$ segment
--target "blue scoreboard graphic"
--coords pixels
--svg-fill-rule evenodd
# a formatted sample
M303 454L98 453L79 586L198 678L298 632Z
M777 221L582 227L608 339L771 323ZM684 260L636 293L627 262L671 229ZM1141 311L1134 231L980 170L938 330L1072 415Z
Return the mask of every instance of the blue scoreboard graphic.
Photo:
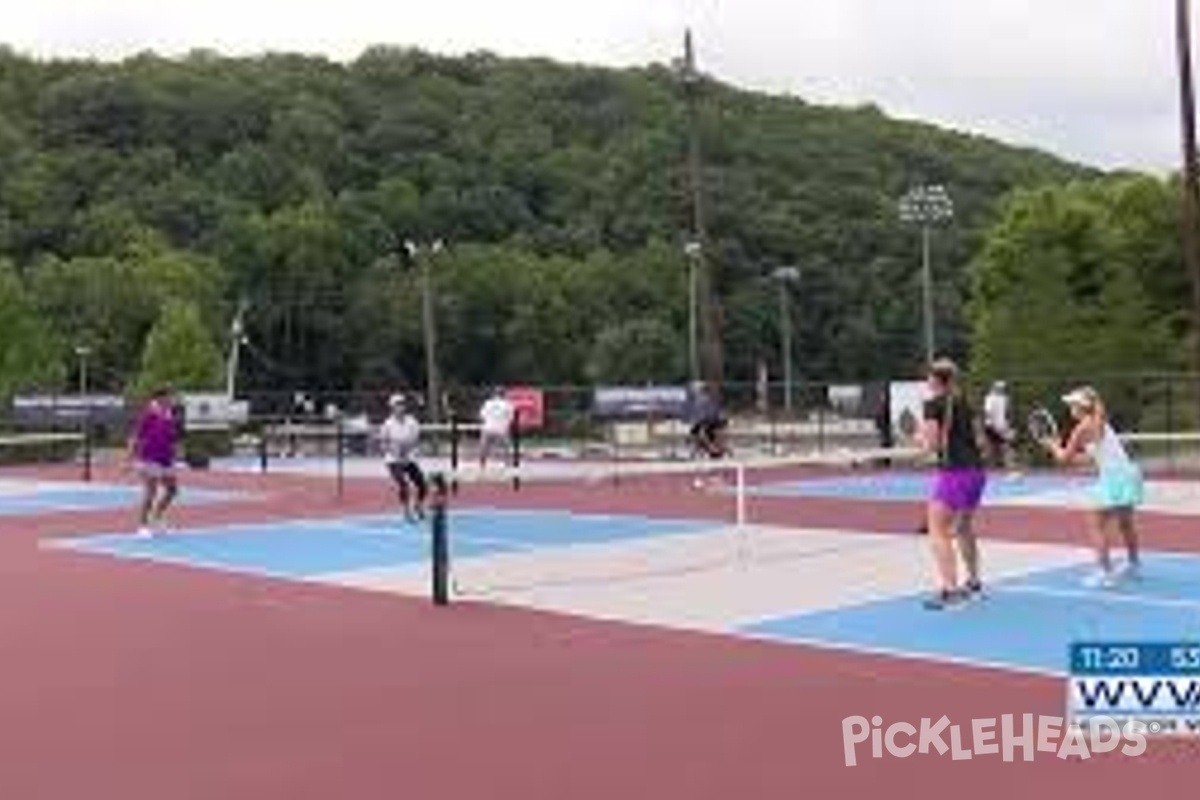
M1121 642L1083 642L1071 644L1067 715L1073 723L1085 726L1094 718L1106 718L1120 725L1139 722L1139 728L1149 734L1187 736L1200 736L1200 642L1137 643Z

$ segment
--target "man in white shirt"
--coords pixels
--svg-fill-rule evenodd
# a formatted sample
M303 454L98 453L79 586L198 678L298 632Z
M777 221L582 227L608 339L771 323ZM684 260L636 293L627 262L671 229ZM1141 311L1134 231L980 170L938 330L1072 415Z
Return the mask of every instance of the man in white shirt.
M482 406L479 413L481 427L480 440L480 470L485 469L488 458L497 447L506 447L510 445L510 436L515 414L515 407L505 396L502 389L496 388Z
M988 460L994 467L1003 469L1011 466L1010 452L1014 434L1009 418L1009 400L1006 385L1003 381L998 381L993 384L984 400L984 431L988 447Z
M386 467L396 487L397 493L407 519L411 522L424 517L428 489L424 474L416 460L416 456L420 435L420 424L407 410L403 395L395 394L388 400L391 412L380 428L379 439ZM415 488L417 497L414 505L410 488Z

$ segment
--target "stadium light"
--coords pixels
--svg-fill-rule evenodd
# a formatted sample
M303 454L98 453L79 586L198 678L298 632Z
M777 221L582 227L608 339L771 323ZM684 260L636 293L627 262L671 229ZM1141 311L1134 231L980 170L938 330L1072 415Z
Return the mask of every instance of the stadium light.
M781 350L784 384L784 405L786 412L791 413L793 408L792 343L792 334L790 300L790 285L799 280L800 270L792 265L775 269L771 274L771 278L778 284L779 292L781 339L782 346Z
M901 198L899 205L901 221L920 226L922 239L922 282L925 350L927 362L931 362L936 354L936 345L934 327L933 286L930 247L931 230L934 225L953 218L954 213L953 204L944 187L940 185L922 185L912 189Z

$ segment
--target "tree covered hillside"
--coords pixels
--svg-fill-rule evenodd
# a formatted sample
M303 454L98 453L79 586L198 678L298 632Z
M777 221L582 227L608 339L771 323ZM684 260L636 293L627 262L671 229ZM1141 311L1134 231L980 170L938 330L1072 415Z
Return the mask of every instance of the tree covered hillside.
M418 258L426 258L435 289L441 369L449 385L516 380L542 384L683 379L687 370L687 257L692 214L687 177L687 113L678 76L662 65L623 71L476 55L459 59L378 47L347 64L292 54L239 60L201 52L177 61L149 55L114 64L37 60L0 50L0 388L58 385L70 378L75 346L90 345L96 382L114 390L136 385L152 329L164 326L163 309L200 320L211 341L198 349L224 348L231 315L244 299L250 349L241 373L246 388L368 388L424 384ZM737 89L705 80L699 121L710 249L720 303L727 380L752 380L760 360L776 371L780 349L775 288L764 277L779 266L796 265L794 349L798 378L878 378L909 370L922 351L919 234L899 220L896 202L917 181L944 183L956 204L953 224L934 237L939 338L956 353L965 353L970 264L1008 191L1087 178L1092 172L1050 156L928 126L891 120L875 108L835 109ZM406 240L422 246L415 259L403 248Z

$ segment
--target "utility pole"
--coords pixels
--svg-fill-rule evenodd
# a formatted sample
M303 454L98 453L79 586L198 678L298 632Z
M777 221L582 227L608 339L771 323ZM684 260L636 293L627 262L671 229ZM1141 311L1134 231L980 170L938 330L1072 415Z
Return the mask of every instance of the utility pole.
M1198 214L1200 210L1200 180L1196 137L1194 81L1192 70L1190 10L1190 0L1176 0L1176 21L1183 169L1182 243L1184 259L1192 284L1193 348L1193 371L1200 374L1200 236Z
M687 103L689 136L688 161L692 214L692 239L689 245L694 262L696 299L700 312L704 356L703 361L703 376L712 393L719 399L723 368L723 355L720 341L718 316L708 247L703 192L703 170L701 153L699 123L699 100L701 77L697 69L691 30L685 32L682 78Z
M422 323L425 352L427 409L431 420L436 423L441 421L441 398L439 372L437 360L436 320L434 310L434 291L430 267L430 260L443 250L444 245L440 238L428 245L416 243L410 240L405 242L405 246L411 258L417 260L420 273L422 308Z
M690 385L700 381L702 374L698 341L698 301L698 281L701 247L698 242L690 241L684 246L688 264L688 375Z
M791 284L800 279L800 272L798 268L791 266L775 269L770 275L778 284L779 300L782 372L784 384L784 411L790 416L793 410L793 390L792 325L790 296Z

